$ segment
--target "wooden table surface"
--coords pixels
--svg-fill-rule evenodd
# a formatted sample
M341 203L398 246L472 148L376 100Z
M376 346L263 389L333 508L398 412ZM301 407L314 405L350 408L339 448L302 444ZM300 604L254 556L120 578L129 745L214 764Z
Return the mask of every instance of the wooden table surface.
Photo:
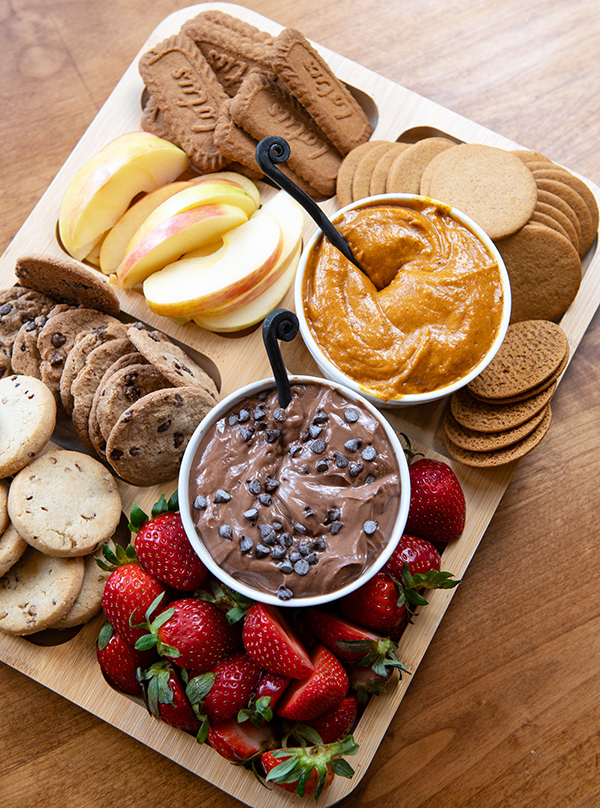
M600 804L600 556L598 549L600 394L600 317L595 316L554 398L552 429L540 448L522 461L363 781L341 804L348 808L387 805L397 808L550 808L568 806L591 808ZM595 0L496 0L492 3L391 0L250 0L240 3L284 25L298 28L313 40L527 147L542 152L600 185L600 14ZM3 252L154 27L168 14L188 4L177 0L29 1L0 4L2 161L0 247ZM0 664L0 803L4 807L88 808L114 806L230 808L241 803L7 666Z

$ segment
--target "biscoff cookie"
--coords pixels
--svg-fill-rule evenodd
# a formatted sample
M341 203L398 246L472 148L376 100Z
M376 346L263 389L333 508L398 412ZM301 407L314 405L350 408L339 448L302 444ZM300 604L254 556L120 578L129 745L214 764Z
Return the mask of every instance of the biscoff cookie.
M146 93L142 109L141 122L141 126L142 130L168 141L178 146L177 140L158 105L149 93Z
M505 264L510 281L512 301L511 323L528 320L554 320L563 315L575 298L581 284L582 270L580 258L572 243L559 233L536 223L530 223L513 235L495 242Z
M112 430L106 448L106 458L116 473L133 485L147 486L166 482L177 477L182 457L189 441L197 426L213 407L214 401L202 388L189 386L159 390L143 397L122 414Z
M568 340L562 328L555 323L544 320L529 320L509 325L505 338L496 355L484 370L467 385L470 393L484 399L500 399L522 394L548 379L559 366L569 350Z
M297 101L266 76L257 72L249 74L231 102L230 113L234 122L258 141L269 135L281 136L288 141L291 152L287 162L290 168L324 196L329 197L335 193L337 175L342 159L340 152L330 143L314 121Z
M0 580L0 631L13 635L28 635L46 629L66 614L70 609L81 589L84 576L84 561L79 558L54 558L44 554L32 547L28 547L20 559Z
M537 200L537 185L532 173L520 159L510 152L499 148L478 144L460 144L439 153L430 161L431 173L428 195L444 203L455 207L478 223L493 240L507 237L521 228L529 221Z
M391 166L388 175L386 186L386 193L411 193L420 194L421 179L424 169L436 155L457 145L453 140L441 137L429 137L412 144L398 156Z
M0 478L11 476L33 461L46 446L52 435L56 422L56 404L53 395L41 381L32 377L13 375L0 379Z
M556 382L541 392L531 395L519 402L494 404L487 401L481 401L472 396L466 387L455 392L450 399L451 412L456 422L465 428L482 433L495 433L516 428L538 414L551 399L556 389Z
M224 24L211 19L205 14L201 13L183 25L181 31L192 39L205 57L228 96L233 97L239 89L245 77L253 70L270 71L270 44L263 38L254 37L254 33L261 33L252 26L248 26L243 34L240 26Z
M340 164L336 180L336 191L340 207L344 207L353 201L353 180L356 169L362 158L381 146L386 145L388 141L376 140L378 141L369 141L358 146L346 155Z
M119 313L120 309L119 299L114 290L109 284L105 276L75 260L67 256L58 257L41 254L30 254L17 259L15 273L22 286L38 291L59 303L93 309L114 315Z
M532 217L531 221L536 221L535 214L542 214L547 218L551 218L558 226L558 231L568 239L579 253L579 238L576 230L572 222L569 217L556 207L548 204L538 199L534 213Z
M97 564L97 559L103 559L103 546L94 553L83 558L84 564L84 576L81 589L76 599L67 614L58 621L52 624L52 628L61 630L81 625L90 621L101 611L103 594L106 583L111 572L104 570ZM109 540L112 549L114 550L114 543Z
M393 142L382 142L365 154L359 161L354 172L352 184L352 195L353 201L364 198L369 196L373 172L380 158L390 150L393 145Z
M0 534L5 531L9 524L9 519L7 507L7 502L9 486L8 481L0 480Z
M149 364L141 364L126 367L112 374L104 384L98 394L96 409L96 415L102 436L107 441L114 425L122 413L134 403L151 392L174 386L155 367Z
M177 345L170 340L165 334L156 330L147 330L139 323L130 327L127 332L128 337L137 350L175 386L197 386L206 392L213 402L217 401L218 393L216 385L212 378Z
M505 448L492 451L473 452L455 445L448 437L445 441L448 451L453 458L465 465L481 468L493 468L522 458L538 446L549 430L552 416L549 404L544 416L540 423L529 435L517 442Z
M16 336L12 348L11 361L14 374L30 376L41 379L41 358L37 344L38 337L42 329L50 318L70 308L67 304L56 304L47 315L40 315L23 324Z
M114 479L101 463L89 456L78 452L55 449L38 458L16 475L11 484L8 500L8 510L11 521L19 533L28 543L47 555L62 557L71 556L76 557L93 553L113 535L121 517L121 498Z
M276 74L314 119L321 130L344 156L369 139L372 133L372 128L366 114L347 88L333 73L328 65L299 30L286 27L273 42L271 64Z
M546 408L551 405L547 404L539 413L518 426L497 432L482 433L463 427L454 418L449 407L445 413L444 424L445 436L455 445L463 449L475 452L493 451L511 446L527 436L539 425L545 416Z
M574 212L580 225L581 231L579 253L580 257L583 257L591 247L597 235L597 224L595 230L592 220L592 216L589 208L582 196L572 187L565 182L554 179L547 179L533 175L536 183L539 190L549 192L562 199Z
M187 35L180 33L159 43L140 57L139 70L150 95L155 100L179 145L184 150L191 162L200 172L212 173L225 168L226 159L216 147L213 135L220 106L228 97L201 51Z
M378 195L386 192L386 184L390 166L399 154L408 148L410 144L401 142L391 142L389 147L380 157L373 169L370 180L369 195Z
M0 533L0 577L10 570L22 556L29 545L18 533L12 524L9 523L7 527Z

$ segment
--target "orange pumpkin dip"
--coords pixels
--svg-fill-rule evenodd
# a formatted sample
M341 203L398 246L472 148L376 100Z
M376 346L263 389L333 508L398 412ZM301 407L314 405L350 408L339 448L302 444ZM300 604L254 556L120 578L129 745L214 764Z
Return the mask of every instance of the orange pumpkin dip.
M308 257L303 282L304 311L311 334L329 361L367 391L385 400L435 391L459 381L480 363L492 345L500 329L503 310L503 291L499 267L492 253L468 227L449 215L450 209L427 200L414 199L399 206L367 206L344 213L336 223L363 269L362 273L326 239L319 239Z

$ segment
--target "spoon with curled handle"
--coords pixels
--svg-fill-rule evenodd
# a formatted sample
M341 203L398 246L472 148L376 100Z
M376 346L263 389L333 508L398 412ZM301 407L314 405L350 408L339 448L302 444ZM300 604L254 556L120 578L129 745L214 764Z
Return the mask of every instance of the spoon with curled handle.
M285 309L276 309L267 316L263 324L262 334L264 343L275 380L279 403L282 408L287 407L291 400L291 388L289 379L278 342L279 339L288 342L292 341L299 331L299 323L295 313Z

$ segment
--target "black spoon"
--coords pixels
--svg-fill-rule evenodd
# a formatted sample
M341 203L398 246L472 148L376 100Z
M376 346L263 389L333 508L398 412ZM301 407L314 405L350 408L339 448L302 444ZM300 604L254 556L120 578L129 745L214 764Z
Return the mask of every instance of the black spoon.
M263 324L263 339L275 380L279 403L282 408L287 407L291 400L291 386L280 349L278 340L282 340L287 342L292 341L299 331L299 323L295 313L285 309L276 309L267 316Z
M359 269L363 269L355 258L349 245L338 230L311 197L299 187L280 170L276 165L287 161L291 152L289 144L284 138L277 136L269 136L264 138L257 144L255 152L257 162L262 172L279 187L285 191L297 201L312 218L324 234L339 251Z

